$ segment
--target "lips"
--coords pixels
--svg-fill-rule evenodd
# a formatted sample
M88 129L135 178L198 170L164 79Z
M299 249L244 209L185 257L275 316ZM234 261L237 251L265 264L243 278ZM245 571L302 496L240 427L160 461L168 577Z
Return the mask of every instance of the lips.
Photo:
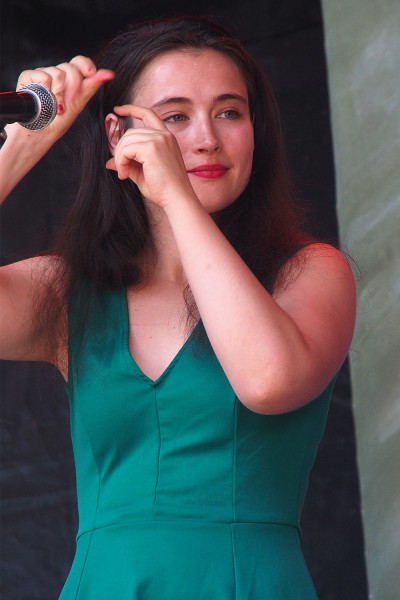
M216 179L222 177L227 173L228 169L227 167L221 164L204 164L195 167L192 169L188 170L188 173L192 174L199 177L210 179Z

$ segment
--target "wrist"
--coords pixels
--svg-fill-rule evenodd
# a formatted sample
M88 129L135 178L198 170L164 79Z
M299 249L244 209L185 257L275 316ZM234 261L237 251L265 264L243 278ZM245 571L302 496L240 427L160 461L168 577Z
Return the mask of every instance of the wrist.
M55 138L54 135L50 135L48 129L38 130L30 130L17 123L13 123L5 126L6 140L4 147L7 147L7 152L30 155L33 152L39 152L42 150L44 154L55 142L59 138Z
M168 219L172 220L183 216L186 212L193 213L199 212L204 212L204 209L194 191L191 189L189 190L171 194L168 194L168 200L163 203L162 207Z
M0 151L0 201L3 201L19 182L29 171L46 153L56 140L52 136L44 135L42 131L31 131L23 127L17 123L13 123L5 128L7 137Z

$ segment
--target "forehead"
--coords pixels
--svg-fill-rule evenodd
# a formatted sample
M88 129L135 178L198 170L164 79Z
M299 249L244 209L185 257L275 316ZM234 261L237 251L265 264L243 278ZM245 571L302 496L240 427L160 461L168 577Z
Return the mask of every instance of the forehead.
M196 94L210 90L215 95L231 92L240 94L247 97L247 87L243 75L238 66L233 60L223 53L212 49L200 49L184 48L178 50L168 51L160 54L151 60L141 72L133 88L133 98L151 95L159 96L172 95L182 96Z

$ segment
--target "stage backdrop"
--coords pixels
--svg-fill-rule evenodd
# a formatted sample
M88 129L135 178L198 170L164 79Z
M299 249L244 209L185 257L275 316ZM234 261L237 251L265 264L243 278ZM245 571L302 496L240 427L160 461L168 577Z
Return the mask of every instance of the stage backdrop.
M351 356L351 366L365 536L370 598L374 600L397 600L400 596L400 380L399 374L400 346L400 98L399 74L400 54L400 3L396 0L349 0L345 3L334 0L323 0L333 126L340 226L341 236L360 265L358 321Z
M335 241L337 234L334 176L324 46L324 34L320 6L318 0L270 0L201 2L147 1L55 0L37 1L3 0L2 23L2 90L13 89L20 70L64 61L79 53L93 55L109 37L130 23L142 18L176 14L212 14L227 19L247 46L256 56L272 81L281 106L291 164L299 192L315 218L315 233ZM44 364L6 363L2 364L2 564L2 596L8 600L52 600L59 592L73 556L76 515L73 468L68 427L68 406L62 380L55 370ZM366 600L367 596L351 396L348 368L344 365L335 389L325 437L312 475L302 523L304 551L321 600ZM2 210L2 258L3 264L45 250L56 232L65 210L73 200L75 177L73 160L80 136L73 129L10 196Z

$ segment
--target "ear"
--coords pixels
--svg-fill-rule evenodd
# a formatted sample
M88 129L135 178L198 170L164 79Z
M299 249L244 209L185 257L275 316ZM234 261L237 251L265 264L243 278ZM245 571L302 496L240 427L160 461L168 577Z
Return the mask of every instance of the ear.
M106 116L105 121L105 127L106 133L108 140L109 145L110 153L114 156L116 146L122 135L119 118L115 114L111 113Z

